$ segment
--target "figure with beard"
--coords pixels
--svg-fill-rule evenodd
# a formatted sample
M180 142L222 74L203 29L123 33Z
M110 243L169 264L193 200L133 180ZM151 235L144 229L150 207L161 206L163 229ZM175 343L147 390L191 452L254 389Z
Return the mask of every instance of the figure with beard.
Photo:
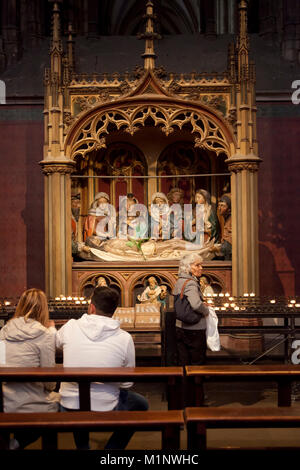
M167 197L171 211L170 212L170 223L173 228L173 232L171 234L171 238L177 238L181 239L183 235L184 231L184 194L183 190L177 187L173 187L167 195Z
M148 280L148 285L144 291L143 290L142 294L137 296L138 300L142 303L144 302L148 303L157 302L159 296L161 292L161 288L162 287L158 286L156 278L154 276L150 276Z
M225 194L220 199L218 205L218 210L219 214L223 217L224 223L221 238L221 247L218 249L213 248L216 254L216 259L228 260L232 260L232 235L231 212L231 201L230 196Z
M78 223L80 212L80 208L81 202L80 193L75 193L77 194L72 194L71 199L71 218L72 240L72 255L75 261L78 258L82 258L89 254L90 248L83 243L77 240L78 234Z

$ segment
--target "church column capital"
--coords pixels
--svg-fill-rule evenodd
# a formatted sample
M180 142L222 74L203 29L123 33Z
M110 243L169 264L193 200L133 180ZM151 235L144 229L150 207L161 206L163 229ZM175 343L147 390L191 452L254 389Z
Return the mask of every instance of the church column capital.
M258 162L253 162L245 161L243 162L239 162L229 163L228 161L228 167L231 173L238 173L245 170L251 172L257 172L259 167Z
M257 172L259 167L259 163L261 162L261 159L257 157L251 156L244 156L240 155L227 159L226 162L231 173L238 173L245 170L251 172Z
M72 161L45 161L45 160L40 162L40 164L42 168L42 170L45 175L56 174L56 173L65 175L73 173L73 172L75 168L75 163Z

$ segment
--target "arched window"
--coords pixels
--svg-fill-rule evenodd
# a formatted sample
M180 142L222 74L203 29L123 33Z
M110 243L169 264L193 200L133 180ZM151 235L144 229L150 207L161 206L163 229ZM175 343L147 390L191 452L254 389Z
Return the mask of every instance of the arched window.
M217 204L217 200L223 193L229 191L229 176L213 176L217 173L228 173L225 161L226 157L221 155L217 156L213 153L195 147L193 142L183 142L185 141L172 144L165 149L161 154L157 163L157 175L163 177L159 179L159 190L166 194L174 187L178 187L184 191L184 203L192 203L197 189L206 189L211 195L213 204ZM173 178L162 178L168 175L173 175ZM191 175L200 175L198 176L189 176Z
M107 193L110 197L111 204L118 210L119 206L119 196L124 196L129 193L133 193L140 203L147 202L147 184L144 184L144 179L137 177L147 175L147 165L143 154L136 146L126 143L117 142L110 145L104 150L90 152L88 160L80 160L77 164L77 174L87 178L73 178L73 186L76 185L80 187L82 205L81 210L86 214L89 207L94 199L96 193L101 192Z

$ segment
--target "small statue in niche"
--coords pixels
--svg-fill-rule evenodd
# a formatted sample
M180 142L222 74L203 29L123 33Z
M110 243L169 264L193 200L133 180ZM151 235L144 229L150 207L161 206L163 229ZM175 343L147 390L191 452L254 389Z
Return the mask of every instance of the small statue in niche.
M211 285L210 284L209 280L206 276L202 275L200 278L200 285L203 296L206 297L213 296L214 292L214 291Z
M163 308L166 308L167 303L167 299L168 293L166 284L159 287L161 287L161 291L158 297L158 300L161 304Z
M105 277L100 276L97 280L96 288L97 287L108 287L108 285Z
M224 223L223 223L221 239L221 245L218 247L213 247L212 251L217 255L215 259L228 260L232 260L232 235L231 212L231 199L229 194L224 194L220 199L218 205L218 211L219 215L223 218Z
M90 248L82 242L78 241L78 224L80 213L81 201L81 197L80 193L76 191L72 191L71 200L71 218L72 240L72 255L75 261L81 260L83 258L89 258Z
M159 296L161 292L161 288L157 283L156 279L154 276L150 276L148 280L148 285L141 295L138 295L137 298L141 303L146 302L154 302L159 301Z

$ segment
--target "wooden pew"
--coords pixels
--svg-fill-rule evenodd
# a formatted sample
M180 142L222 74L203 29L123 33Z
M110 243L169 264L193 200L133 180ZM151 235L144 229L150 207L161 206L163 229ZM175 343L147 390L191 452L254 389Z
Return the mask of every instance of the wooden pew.
M0 413L0 433L6 433L13 432L17 430L39 430L42 434L42 446L43 450L53 450L57 449L57 432L72 432L75 430L87 430L95 432L100 431L113 431L119 428L133 429L137 431L162 431L162 449L175 450L180 449L180 427L184 425L183 411L170 410L166 411L120 411L98 412L85 411L60 413Z
M90 382L164 382L167 387L168 410L173 410L180 409L180 401L183 376L183 367L152 367L120 368L89 368L65 367L58 365L56 367L46 368L22 368L0 367L0 411L3 410L2 382L35 382L39 381L54 382L78 382L79 386L80 410L85 411L90 410Z
M300 427L300 412L290 407L234 407L200 407L196 408L185 408L185 419L187 427L187 445L189 450L193 449L206 450L207 446L207 429L215 428L296 428Z
M3 433L12 432L18 429L40 429L43 436L43 448L57 448L56 431L72 431L76 429L111 431L124 426L138 430L162 430L162 447L170 449L179 449L180 443L180 427L184 423L182 411L174 411L179 408L183 375L183 367L147 367L125 368L68 368L59 365L49 368L22 368L0 367L0 429ZM3 413L3 395L2 386L3 382L42 382L77 382L79 386L79 393L80 411L64 413ZM95 382L162 382L167 385L168 411L149 411L129 412L125 411L97 412L90 411L90 383ZM2 442L2 447L6 444Z
M278 388L278 406L291 406L291 386L293 381L300 380L300 366L288 365L278 364L280 365L232 365L210 366L186 366L185 370L188 386L194 388L194 395L193 404L196 406L203 406L203 382L208 379L215 381L255 381L266 382L268 381L277 382Z

